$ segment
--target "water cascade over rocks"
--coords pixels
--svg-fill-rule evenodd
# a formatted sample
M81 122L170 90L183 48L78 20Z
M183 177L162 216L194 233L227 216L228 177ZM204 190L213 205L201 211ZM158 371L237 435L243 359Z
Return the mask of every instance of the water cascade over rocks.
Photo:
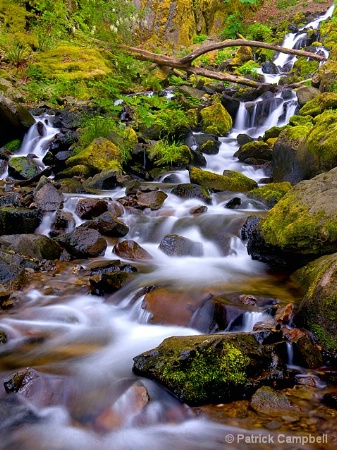
M196 450L251 449L252 438L256 449L264 448L264 438L272 439L277 449L283 449L277 429L285 436L309 432L315 427L323 433L320 420L308 413L319 408L319 397L314 390L325 386L315 371L322 361L309 363L309 356L318 353L305 332L294 334L288 305L296 302L297 292L279 275L269 273L267 265L250 259L240 233L241 227L252 213L263 216L267 206L243 193L218 189L207 198L198 188L188 194L189 172L185 170L171 173L135 192L138 197L137 213L127 205L125 188L106 189L96 194L63 194L60 198L48 191L48 201L42 202L44 214L35 225L35 234L45 238L59 236L55 251L70 259L75 257L78 264L65 274L57 272L52 280L44 275L29 292L23 290L18 297L18 307L0 317L0 329L4 334L0 351L4 387L0 395L2 410L0 432L2 449L133 450ZM218 152L205 154L206 170L214 174L238 171L261 185L266 175L264 165L249 165L236 156L240 134L256 139L272 126L286 124L297 108L296 96L290 89L274 95L269 92L250 102L240 103L233 128L228 136L219 138ZM18 157L28 157L43 170L42 162L58 130L52 126L53 117L39 116L23 142ZM282 408L282 418L273 419L273 389L264 387L292 387L297 381L302 380L291 400L278 399L274 409ZM274 61L280 73L266 75L267 82L276 81L292 60L279 54ZM254 391L254 412L264 403L269 407L270 416L256 417L249 407L249 399ZM300 35L288 34L283 44L292 47L305 38L305 31L300 29ZM301 389L306 384L310 384L312 405ZM27 245L32 253L38 243L27 237ZM192 138L191 149L198 144L197 132ZM19 261L24 270L29 270L29 261ZM291 448L317 448L296 443ZM208 399L218 405L202 407ZM202 396L196 398L194 388L200 389ZM206 373L209 377L204 385L200 380ZM301 408L293 399L302 398ZM177 388L178 373L183 381ZM1 245L5 245L5 236L0 238ZM237 401L231 409L229 400ZM215 387L213 375L219 377ZM310 27L318 27L316 20Z

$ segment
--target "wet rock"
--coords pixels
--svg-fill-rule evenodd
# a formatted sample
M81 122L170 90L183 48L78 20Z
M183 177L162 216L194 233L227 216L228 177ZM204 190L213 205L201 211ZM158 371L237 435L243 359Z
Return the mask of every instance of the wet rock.
M251 190L257 187L257 183L253 180L238 172L231 170L225 170L222 175L217 174L198 168L194 167L190 169L190 179L192 183L198 184L208 189L210 189L216 192L225 191L246 192Z
M160 208L163 204L167 197L167 195L165 192L158 190L159 191L154 191L142 193L137 193L137 205L144 208L149 208L152 210L156 210Z
M53 184L49 182L42 187L34 193L34 200L38 208L45 212L51 211L55 211L61 208L64 200L63 196Z
M50 260L54 260L59 258L62 252L62 249L59 244L52 239L47 237L48 236L33 234L17 234L15 235L5 235L0 237L0 247L3 249L9 250L24 256L40 260L45 259Z
M42 214L40 210L36 209L17 208L9 207L2 207L0 210L0 235L15 234L25 234L34 233L37 227L41 224L42 220Z
M296 92L297 97L300 108L301 107L307 103L308 101L312 100L317 96L320 94L320 90L311 86L304 86L297 89Z
M32 125L34 125L35 121L34 119L27 109L20 104L17 104L8 98L0 94L0 119L2 130L0 141L0 146L2 146L11 140L18 139L22 140L24 135Z
M201 205L190 209L190 214L195 215L202 214L206 213L208 209L207 206L203 205Z
M97 222L98 230L102 235L114 237L124 237L129 231L129 227L122 221L117 218L113 213L107 211L102 214L95 219L96 224Z
M106 200L102 200L93 198L83 198L78 201L75 210L75 214L82 219L91 219L99 216L108 210L108 203Z
M189 325L193 312L194 305L201 301L197 294L193 295L187 292L181 292L172 288L164 287L159 287L152 290L146 294L142 303L142 308L148 315L148 323L168 325L189 326Z
M137 268L129 264L121 263L121 260L112 260L114 261L109 261L104 264L101 263L97 263L91 266L91 271L89 280L91 287L92 294L99 295L103 295L109 293L114 293L132 279L131 273L132 274L137 272Z
M12 392L17 392L25 386L33 378L35 374L35 370L30 368L25 368L27 369L24 369L14 373L4 380L4 386L7 393Z
M329 407L337 410L337 392L331 392L333 393L328 393L324 394L322 401L323 403Z
M242 201L240 197L234 197L226 203L224 207L228 209L235 209L241 206Z
M40 172L41 172L41 168L37 166L33 160L34 159L27 156L15 156L10 159L8 163L8 174L15 179L24 180L29 179L35 176Z
M114 246L113 251L116 255L122 258L126 259L142 261L143 260L147 261L152 259L152 256L136 242L132 240L125 240L118 243Z
M261 68L262 68L262 72L266 74L278 74L279 72L278 68L277 67L273 62L269 61L262 63Z
M78 258L87 258L99 256L104 254L107 247L107 242L100 234L97 230L92 229L81 226L79 226L71 232L56 238L60 245L66 249L73 257Z
M244 397L262 384L275 382L279 384L283 378L283 369L273 351L272 347L258 344L254 333L230 333L232 334L171 337L166 339L156 348L135 357L134 361L133 370L136 374L149 378L163 385L181 400L190 405L200 405L210 403L220 403Z
M62 210L58 210L56 213L55 218L52 224L51 223L50 237L56 237L66 233L70 231L75 228L76 224L76 223L73 216L71 212Z
M168 234L160 241L159 249L169 256L192 256L197 257L203 255L203 247L201 243L193 241L185 237L175 234Z
M320 367L323 365L323 360L322 355L320 351L316 345L314 345L308 333L304 329L292 328L294 329L284 331L283 333L286 338L291 342L294 348L294 364L299 365L303 367L307 367L312 369Z
M103 171L87 179L83 183L83 187L90 192L92 190L111 190L115 188L119 185L118 179L120 174L114 170L103 170Z
M292 276L292 279L297 282L304 292L304 297L295 316L295 321L296 325L301 326L309 330L312 334L316 342L320 345L327 356L337 360L337 305L335 293L337 288L337 279L336 275L337 261L337 253L330 255L321 257L295 272Z
M241 146L245 144L253 141L253 138L246 134L240 133L239 135L238 133L237 140L238 144Z
M197 184L187 183L182 183L184 184L180 184L171 190L171 193L181 198L187 199L194 198L198 198L203 201L208 203L209 202L211 198L209 193L207 189Z
M221 144L220 141L211 139L207 141L206 141L199 146L197 147L196 151L198 151L202 153L210 155L212 154L216 154L220 151L219 150Z
M300 412L298 408L292 405L289 399L284 393L276 391L268 386L263 386L257 390L254 394L251 399L251 408L255 411L259 413L280 417L284 415L288 415L297 417Z
M108 211L118 217L122 216L124 212L124 210L122 206L119 202L115 201L109 201L108 206Z

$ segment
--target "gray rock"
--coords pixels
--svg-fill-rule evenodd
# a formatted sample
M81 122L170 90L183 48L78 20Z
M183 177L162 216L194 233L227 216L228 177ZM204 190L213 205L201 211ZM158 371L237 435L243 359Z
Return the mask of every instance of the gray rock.
M166 254L170 256L195 256L195 257L203 255L203 247L201 243L193 241L185 237L174 234L169 234L164 237L160 243L159 248L161 250Z

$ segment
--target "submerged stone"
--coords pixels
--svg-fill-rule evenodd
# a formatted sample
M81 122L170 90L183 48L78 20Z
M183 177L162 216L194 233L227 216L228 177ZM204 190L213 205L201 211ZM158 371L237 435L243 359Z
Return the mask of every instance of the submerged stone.
M175 234L167 234L162 240L159 245L159 249L169 256L195 256L195 257L203 255L203 247L202 243L196 242L189 239L185 237Z

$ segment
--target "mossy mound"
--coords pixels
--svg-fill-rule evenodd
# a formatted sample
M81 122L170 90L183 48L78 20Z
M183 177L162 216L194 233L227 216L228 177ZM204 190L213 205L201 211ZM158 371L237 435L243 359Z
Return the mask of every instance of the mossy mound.
M207 171L194 167L189 172L191 183L194 183L212 190L216 192L225 191L243 192L247 192L253 189L257 188L257 183L253 180L238 172L231 170L225 170L223 175L216 174L212 172Z
M300 286L305 291L305 295L300 305L299 310L295 318L296 323L307 328L313 335L317 342L329 356L337 358L337 252L328 256L323 256L297 271L292 275L292 279L297 282Z
M254 189L246 195L250 198L259 201L265 204L268 208L272 208L284 195L290 191L292 187L289 182L283 182L279 183L270 183L264 186Z
M337 193L337 168L309 180L300 182L279 201L267 214L261 225L263 236L267 244L273 245L286 252L316 255L322 255L332 253L337 249L337 208L335 200Z
M242 145L237 152L233 153L240 161L248 163L257 163L263 161L271 161L272 157L272 148L267 142L261 141L251 141L253 142L248 142Z
M164 385L180 399L191 405L199 405L209 403L216 403L244 397L257 384L253 378L261 375L260 382L267 377L274 378L271 374L272 351L271 346L259 345L254 334L246 333L230 333L232 334L171 337L166 339L156 348L135 357L133 369L135 373L152 379Z
M299 114L303 116L309 115L314 117L320 114L327 109L337 109L337 94L330 92L324 92L313 99L309 101L300 109ZM337 70L336 72L335 78L337 75Z
M39 68L41 72L46 78L67 81L78 81L86 79L100 79L108 75L111 71L109 63L98 50L91 48L86 48L67 45L61 45L54 49L49 50L38 55L37 60L35 65Z
M118 173L122 173L121 162L122 158L121 153L117 146L107 139L105 138L96 138L88 147L76 155L69 158L66 163L67 167L82 166L90 169L90 174L93 175L104 170L113 170Z
M221 136L228 134L228 133L232 127L232 119L230 115L221 103L216 102L212 105L201 110L202 124L202 130L207 133L214 134Z
M310 130L306 139L306 149L315 156L318 166L319 171L327 171L337 166L337 150L336 146L337 134L337 111L332 111L328 110L316 117L315 124Z

